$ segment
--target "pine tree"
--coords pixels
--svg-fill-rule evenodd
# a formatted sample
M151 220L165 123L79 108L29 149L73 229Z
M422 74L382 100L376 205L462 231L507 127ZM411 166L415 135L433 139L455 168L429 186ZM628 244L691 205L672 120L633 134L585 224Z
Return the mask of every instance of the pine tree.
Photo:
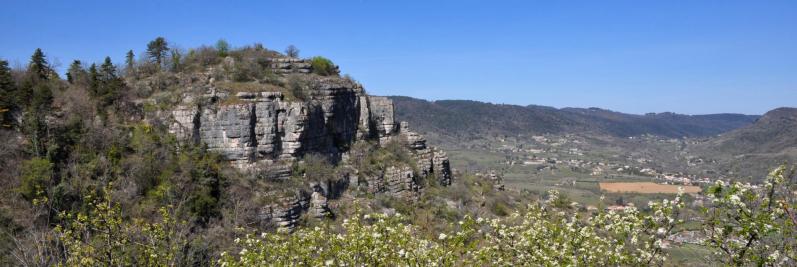
M225 40L223 39L219 39L216 44L215 47L221 57L226 57L229 51L229 47L230 47L229 43Z
M177 72L179 72L181 68L181 59L182 55L180 53L177 49L172 49L171 51L171 55L172 71Z
M82 62L79 60L74 60L70 65L70 66L66 74L67 78L67 80L70 84L74 84L79 83L77 82L81 80L82 75L86 73L82 66Z
M32 56L26 72L22 80L18 89L17 98L18 103L23 104L20 106L39 108L34 105L32 105L33 99L38 97L37 94L43 94L47 95L50 86L45 84L49 82L49 78L53 72L49 65L43 52L37 48ZM51 97L51 92L48 93ZM46 88L47 90L41 89Z
M99 83L99 75L97 69L96 64L93 63L90 67L89 70L89 90L92 96L97 96Z
M11 125L12 119L10 115L12 111L16 109L17 91L16 85L11 74L11 70L8 66L8 62L4 60L0 60L0 127L7 127Z
M103 63L100 67L100 70L101 80L106 81L116 78L116 68L112 62L111 58L110 57L106 57Z
M112 104L117 98L121 90L124 85L122 80L118 77L116 68L112 62L110 57L106 57L103 64L100 67L98 78L97 96L100 98L102 105L106 106Z
M49 66L44 54L40 48L37 48L32 56L28 71L32 74L37 78L41 80L47 80L52 72Z
M40 49L37 49L31 59L28 70L20 90L19 103L26 103L23 119L22 130L28 138L31 146L31 152L36 156L42 157L46 155L48 139L48 128L46 118L50 113L53 96L49 79L52 70L50 69L44 56Z
M156 39L148 43L147 48L147 52L148 56L152 59L160 66L163 62L163 58L168 50L168 44L166 40L162 37L157 37Z
M126 66L126 70L129 72L133 70L135 62L134 56L134 52L131 50L129 50L126 55L126 61L125 59Z

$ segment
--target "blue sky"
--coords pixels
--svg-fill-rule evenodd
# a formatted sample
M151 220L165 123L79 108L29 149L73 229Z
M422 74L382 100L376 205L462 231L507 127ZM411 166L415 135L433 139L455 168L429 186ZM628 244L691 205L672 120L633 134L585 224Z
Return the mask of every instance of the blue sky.
M137 1L123 2L99 1L4 1L0 10L0 57L24 65L35 48L41 47L51 60L58 59L64 69L73 59L99 61L107 55L119 63L129 48L141 55L148 41L160 35L182 48L214 43L222 37L235 47L260 42L269 48L281 51L289 44L297 45L303 56L323 55L330 58L363 84L370 93L378 95L404 95L432 100L445 99L466 99L520 105L534 104L561 107L598 107L633 113L670 111L691 114L727 112L760 114L779 106L797 106L797 1L325 1Z

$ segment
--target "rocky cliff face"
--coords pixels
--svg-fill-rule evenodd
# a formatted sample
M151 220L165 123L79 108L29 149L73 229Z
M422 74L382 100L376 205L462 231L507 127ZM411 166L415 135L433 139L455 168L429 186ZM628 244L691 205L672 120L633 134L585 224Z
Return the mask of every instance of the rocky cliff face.
M222 93L211 93L208 99L197 101L191 99L173 111L174 122L171 126L171 131L184 139L201 141L207 144L209 149L220 153L237 166L243 168L250 168L256 163L274 163L280 160L291 161L309 152L339 155L358 139L374 137L383 138L386 133L368 132L371 123L383 123L371 119L369 111L384 107L371 107L368 101L370 97L366 96L359 85L342 79L320 79L313 86L313 96L307 101L288 101L281 92L238 92L234 97ZM235 97L235 102L225 104L224 99Z
M383 145L393 141L400 142L409 150L417 168L406 165L389 166L379 174L371 177L360 177L356 169L343 177L329 177L328 183L363 188L372 193L383 193L411 201L419 196L424 185L423 180L433 178L442 186L451 184L451 172L446 153L426 145L426 141L419 135L409 130L407 123L396 123L394 119L393 102L388 98L367 95L359 84L348 79L314 76L307 84L309 94L304 100L290 99L281 91L234 91L210 79L201 86L205 92L201 98L185 96L182 103L172 111L173 120L169 130L183 140L204 143L208 149L219 153L240 169L257 173L268 179L286 179L292 175L290 165L310 153L325 155L338 164L346 164L347 152L356 141L368 141ZM327 200L337 194L327 186L313 186L307 190L285 197L274 205L265 207L262 216L266 220L270 220L285 228L292 228L301 212L309 210L313 217L328 216ZM279 72L301 72L303 62L276 62Z

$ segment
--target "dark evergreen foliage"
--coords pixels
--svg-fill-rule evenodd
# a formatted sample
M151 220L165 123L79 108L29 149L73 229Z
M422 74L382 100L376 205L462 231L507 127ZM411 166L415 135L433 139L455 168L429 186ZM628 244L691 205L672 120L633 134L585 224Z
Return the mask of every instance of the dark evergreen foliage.
M162 37L158 37L150 42L147 46L147 54L159 67L163 62L164 57L169 49L167 41Z
M133 50L129 50L126 54L125 62L127 71L130 72L134 69L135 61L135 56Z
M11 70L8 66L8 62L4 60L0 60L0 127L11 127L13 119L11 117L13 111L17 109L17 86L11 74Z
M48 63L46 59L44 54L40 48L37 48L34 53L31 57L31 61L29 67L29 72L37 78L43 80L48 79L53 72Z
M98 75L96 96L100 101L100 105L105 106L111 105L118 97L125 85L123 80L117 76L117 71L115 66L111 61L110 57L106 57L103 64L100 67Z
M84 69L80 60L74 60L70 66L68 70L66 75L67 77L67 81L71 84L78 84L85 85L87 82L88 74L85 69Z

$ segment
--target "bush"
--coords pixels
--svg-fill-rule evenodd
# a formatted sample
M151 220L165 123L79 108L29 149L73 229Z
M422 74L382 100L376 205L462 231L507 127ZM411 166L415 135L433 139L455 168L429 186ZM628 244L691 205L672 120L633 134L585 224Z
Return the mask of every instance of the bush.
M321 155L317 154L308 154L303 158L303 163L299 165L299 173L303 173L305 181L306 180L318 182L331 179L335 177L336 175L335 167L330 163L328 159Z
M229 44L226 40L222 39L218 40L215 46L215 47L218 52L220 57L226 57L230 49L230 45Z
M673 219L682 205L680 197L675 200L652 204L654 211L650 216L631 210L621 213L607 212L583 220L571 214L544 208L538 204L530 206L528 211L522 214L516 213L506 220L465 217L453 231L443 231L431 236L421 235L417 227L409 224L403 215L370 214L364 215L358 214L343 222L341 232L330 231L317 227L313 229L302 229L290 235L264 233L258 237L251 235L236 240L241 249L233 253L223 253L218 263L223 266L309 265L368 266L534 266L543 265L588 266L637 266L662 264L666 253L661 246L668 233L678 221Z
M202 46L198 48L190 50L188 54L184 60L184 64L192 67L197 66L196 70L200 70L206 67L218 64L221 60L219 53L215 48L206 46Z
M306 81L302 79L299 75L290 75L287 79L287 84L286 84L288 91L289 95L286 95L287 100L307 100L310 94L309 92L309 88Z
M326 58L320 56L316 56L311 59L311 68L313 73L323 76L339 75L339 71L337 66L330 60Z
M21 184L19 190L23 197L31 202L38 198L46 196L46 191L51 183L51 181L53 174L53 165L49 160L42 158L35 158L23 162L22 167Z

